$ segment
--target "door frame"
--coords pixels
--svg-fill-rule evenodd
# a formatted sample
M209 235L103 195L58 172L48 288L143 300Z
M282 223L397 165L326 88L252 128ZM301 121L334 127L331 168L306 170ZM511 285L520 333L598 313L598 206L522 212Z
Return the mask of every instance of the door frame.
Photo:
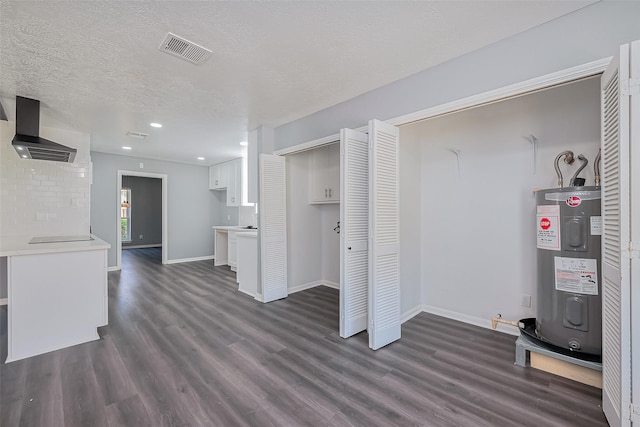
M162 180L162 264L168 264L168 218L167 214L168 210L168 174L161 174L145 172L124 170L118 170L117 173L116 200L120 201L120 196L122 188L122 180L123 176L131 176L151 178L157 178ZM120 270L122 266L121 264L122 254L122 238L120 230L120 204L116 202L116 236L117 240L116 257L116 270Z

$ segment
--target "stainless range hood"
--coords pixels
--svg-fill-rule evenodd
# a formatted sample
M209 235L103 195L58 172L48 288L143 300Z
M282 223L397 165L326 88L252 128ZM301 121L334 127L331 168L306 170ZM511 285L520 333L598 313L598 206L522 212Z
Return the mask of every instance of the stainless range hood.
M77 150L45 139L39 136L40 117L40 101L24 97L16 96L16 134L11 143L21 158L52 161L67 162L72 163L76 157Z

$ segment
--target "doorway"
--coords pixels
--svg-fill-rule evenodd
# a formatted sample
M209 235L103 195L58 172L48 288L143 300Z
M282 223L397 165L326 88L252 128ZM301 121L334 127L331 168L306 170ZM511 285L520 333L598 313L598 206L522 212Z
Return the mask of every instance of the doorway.
M122 269L122 250L125 246L140 248L161 246L162 257L162 264L167 264L168 256L167 207L168 203L167 186L168 175L134 171L118 170L117 183L117 203L116 207L118 211L117 218L117 249L116 253L117 263L117 269ZM136 203L136 198L145 204L138 204L139 208L145 205L161 205L160 211L141 212L144 215L156 215L147 227L140 227L140 221L136 221L134 210ZM144 188L153 188L152 181L145 182L145 178L157 179L161 181L161 201L151 201L149 192ZM159 213L161 217L160 236L155 236L157 228L153 224L157 219ZM135 191L136 186L141 191ZM145 243L145 233L148 238Z

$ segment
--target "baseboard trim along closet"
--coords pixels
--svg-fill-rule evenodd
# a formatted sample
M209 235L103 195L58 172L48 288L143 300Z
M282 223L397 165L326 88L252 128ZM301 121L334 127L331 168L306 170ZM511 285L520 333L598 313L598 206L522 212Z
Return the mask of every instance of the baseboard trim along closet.
M335 289L339 289L339 285L333 282L321 280L306 283L298 285L288 288L288 293L290 294L302 291L313 288L319 286L324 286Z
M422 311L439 316L488 329L492 329L491 324L491 318L486 319L452 311L437 307L428 305L422 305ZM520 335L519 330L515 327L499 324L496 331L516 336Z
M178 259L171 260L167 260L167 264L172 264L190 262L208 260L213 260L215 256L212 255L208 256L190 258Z
M124 250L129 249L134 249L153 248L162 247L162 244L147 244L145 245L122 245L122 249Z
M118 266L109 266L111 267L107 267L107 271L109 272L114 271L119 271L122 269Z
M8 305L8 298L0 298L0 306L3 306Z

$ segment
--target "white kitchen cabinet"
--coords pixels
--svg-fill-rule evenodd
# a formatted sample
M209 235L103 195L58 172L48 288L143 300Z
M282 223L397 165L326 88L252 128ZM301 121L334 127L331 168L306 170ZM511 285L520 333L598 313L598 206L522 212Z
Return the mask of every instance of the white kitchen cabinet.
M238 158L227 162L211 166L209 169L209 189L214 190L226 190L226 205L235 207L252 205L247 203L246 166L246 159L242 158Z
M232 271L236 271L237 263L237 235L235 231L228 230L228 261L227 263Z
M209 189L216 190L222 190L226 188L228 183L229 166L228 163L223 163L215 165L209 167Z
M227 163L227 206L240 206L242 202L242 159L237 159Z
M309 169L309 203L313 204L322 203L339 203L340 199L340 144L337 143L315 149L311 151Z
M237 281L239 286L238 290L255 298L257 293L258 271L258 255L257 232L241 232L237 234Z
M95 237L90 241L31 244L22 236L3 238L0 247L0 257L5 257L6 267L0 280L7 284L8 299L7 342L7 363L75 345L99 339L97 328L108 324L107 259L109 244Z

